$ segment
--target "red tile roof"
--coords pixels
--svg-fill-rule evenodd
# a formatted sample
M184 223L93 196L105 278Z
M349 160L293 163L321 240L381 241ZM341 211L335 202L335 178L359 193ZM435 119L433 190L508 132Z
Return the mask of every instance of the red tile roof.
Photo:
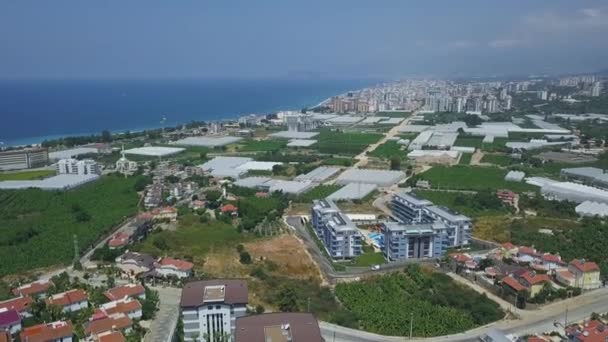
M576 334L576 341L585 342L604 342L608 340L608 327L601 322L596 320L592 320L570 330L568 331L571 333L578 331L580 333Z
M544 253L541 258L545 262L560 264L565 264L559 255L555 255L548 253Z
M118 247L122 247L126 245L129 242L130 236L129 234L122 232L120 232L116 234L108 241L108 246L117 248Z
M87 336L91 335L95 335L114 330L123 330L128 328L132 326L133 322L129 317L124 314L115 314L105 318L96 320L88 322L85 327L85 333Z
M525 290L525 287L518 282L517 280L510 276L509 276L502 278L503 283L515 290L517 292Z
M31 306L34 302L32 298L30 297L19 297L11 299L1 302L0 303L0 310L5 309L13 309L21 313L22 313L29 310Z
M190 262L182 260L170 258L163 258L160 262L161 267L162 266L172 266L178 269L178 270L187 271L191 270L193 268L194 264Z
M221 207L221 212L233 212L238 210L239 209L235 206L231 204L227 204Z
M97 342L125 342L126 340L123 334L119 331L113 331L111 332L106 332L98 335L97 338Z
M506 243L502 243L501 245L504 249L509 250L511 250L517 247L510 242L504 242Z
M12 290L15 295L25 296L40 295L38 294L46 293L51 285L53 285L52 282L45 280L41 280L26 284Z
M562 278L566 278L570 280L573 280L575 278L573 273L567 270L563 270L565 271L559 271L558 273Z
M523 254L535 256L538 256L538 252L533 248L525 246L522 246L518 248L518 254Z
M599 269L598 265L594 262L576 259L570 262L570 264L582 272L586 273L587 272L592 272L599 271Z
M87 299L87 294L84 290L80 289L74 289L62 293L56 294L46 299L46 305L56 305L62 307L88 300Z
M121 286L115 287L104 292L104 294L108 299L112 301L122 299L126 297L130 297L134 298L145 294L145 288L140 284L128 284Z
M73 327L71 321L58 321L51 323L45 324L41 324L27 328L22 331L20 335L22 342L44 342L53 341L61 338L73 336Z
M459 263L463 263L471 259L470 257L464 254L460 253L456 253L451 256L453 260L454 260Z
M522 280L523 279L529 284L531 285L535 285L551 281L550 277L546 274L542 274L535 272L527 272L521 275Z
M19 313L19 312L13 309L11 309L4 311L0 311L0 328L9 327L21 322L21 317Z
M117 313L121 313L128 314L142 309L142 306L138 300L134 299L123 299L111 302L103 304L101 308L108 316Z

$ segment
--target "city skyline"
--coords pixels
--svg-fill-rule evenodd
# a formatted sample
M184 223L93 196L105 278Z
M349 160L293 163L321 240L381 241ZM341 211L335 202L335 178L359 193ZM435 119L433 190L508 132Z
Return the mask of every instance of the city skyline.
M79 79L94 78L309 78L333 79L346 78L398 78L410 76L482 76L543 73L591 72L607 68L608 46L602 38L608 32L607 7L600 1L551 1L492 3L473 1L454 6L442 1L429 2L375 3L352 1L289 3L271 1L263 4L242 2L182 2L178 5L136 1L127 3L109 2L93 5L65 0L46 4L30 2L6 2L0 6L0 41L4 42L5 52L0 65L0 79L57 78Z

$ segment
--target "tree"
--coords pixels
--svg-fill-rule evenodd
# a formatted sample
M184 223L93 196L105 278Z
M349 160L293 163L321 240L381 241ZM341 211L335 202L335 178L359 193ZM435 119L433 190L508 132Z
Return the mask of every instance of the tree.
M103 130L101 134L101 141L105 143L108 143L112 141L112 137L110 131L108 130Z
M257 305L255 308L255 313L258 314L262 314L266 311L265 310L264 306L260 305Z
M297 297L297 292L293 287L289 285L284 285L281 289L278 294L278 305L280 310L284 312L293 312L298 311Z
M393 170L399 170L401 167L401 161L399 157L393 157L390 161L390 169Z
M209 201L214 202L218 200L219 200L222 195L222 194L220 191L216 190L209 190L205 192L205 198Z
M248 252L244 251L240 253L240 259L239 259L242 264L251 264L252 260L251 256Z

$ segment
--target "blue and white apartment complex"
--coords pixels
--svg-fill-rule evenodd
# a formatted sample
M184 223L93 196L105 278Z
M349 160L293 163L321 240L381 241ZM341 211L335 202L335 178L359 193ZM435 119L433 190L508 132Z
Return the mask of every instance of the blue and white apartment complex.
M393 195L392 206L392 212L399 222L387 222L382 224L384 235L384 247L383 252L388 261L396 261L414 258L431 258L443 256L449 247L454 247L468 245L470 239L472 227L471 219L463 215L457 214L444 207L435 206L432 202L425 200L404 192Z
M360 233L357 228L346 215L342 213L335 203L328 199L314 200L311 210L311 220L313 228L316 234L323 243L327 252L332 259L350 259L359 256L362 252L362 238Z

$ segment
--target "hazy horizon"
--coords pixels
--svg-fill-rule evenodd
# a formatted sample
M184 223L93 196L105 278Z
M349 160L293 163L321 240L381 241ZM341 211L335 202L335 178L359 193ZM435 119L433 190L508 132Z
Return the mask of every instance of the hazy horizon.
M45 2L24 0L0 2L0 41L3 47L0 66L0 79L260 79L396 79L406 77L468 77L591 72L608 68L608 4L604 1L583 0L574 2L559 0L493 2L474 0L465 2L439 1L376 2L356 0L290 2L271 0L263 2L239 1L193 1L168 2L157 0L83 2L72 0Z

